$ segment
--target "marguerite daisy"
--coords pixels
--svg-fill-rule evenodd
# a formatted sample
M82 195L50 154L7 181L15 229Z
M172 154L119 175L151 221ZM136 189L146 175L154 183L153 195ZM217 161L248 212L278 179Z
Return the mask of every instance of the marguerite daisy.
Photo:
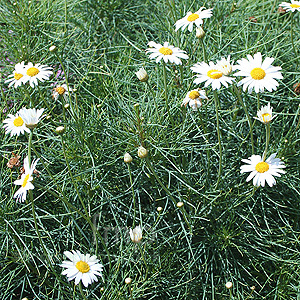
M176 31L180 28L182 28L182 30L186 29L187 26L189 28L187 29L191 32L193 28L193 24L195 24L197 28L198 27L203 24L203 19L206 18L210 18L212 15L212 9L207 9L206 11L205 7L201 7L199 10L194 13L190 12L188 12L186 16L184 18L180 19L174 24L175 28L175 32Z
M251 172L249 176L247 177L246 182L250 181L253 177L253 186L260 186L264 187L266 181L271 188L276 182L273 176L281 177L280 173L284 174L286 172L281 169L286 167L282 161L278 158L275 158L276 154L277 153L273 153L266 161L263 161L260 155L253 155L247 159L242 159L242 163L243 162L247 164L241 166L241 173Z
M279 83L274 79L283 79L282 75L280 71L282 67L275 67L271 65L274 60L274 58L267 57L262 63L262 56L260 52L258 52L252 57L251 55L247 55L248 60L244 58L237 61L238 65L234 66L234 70L238 70L240 71L234 74L236 76L241 76L246 77L238 82L238 86L243 85L243 90L246 91L247 87L250 94L254 88L256 93L263 92L265 87L269 91L276 90Z
M99 261L95 255L86 254L86 255L82 254L78 251L72 250L72 254L70 251L65 251L64 254L70 261L67 260L62 262L61 267L66 268L62 273L62 275L66 275L68 277L68 281L75 279L75 286L81 281L86 288L90 284L98 281L97 276L102 276L103 265L97 262Z
M182 107L183 105L186 107L188 103L191 108L195 111L197 111L198 108L202 106L202 99L207 99L205 91L200 89L196 89L188 92L181 105Z
M163 46L160 44L156 44L156 43L152 41L147 44L152 48L148 48L145 53L151 53L149 57L151 59L156 59L156 63L158 63L162 58L166 64L168 62L177 64L178 65L182 64L180 58L184 59L188 59L188 55L182 50L169 44L168 42L165 42Z
M5 132L6 134L10 133L12 135L10 136L24 134L25 131L29 133L30 131L30 129L26 127L24 120L19 115L19 113L15 114L17 115L8 114L8 118L2 122L6 124L2 127L5 128Z
M69 92L72 92L72 90L69 86L69 90L68 92L68 88L66 84L62 84L62 85L55 86L57 87L53 89L52 97L56 100L57 100L59 96L63 96L66 100L67 95L68 97Z
M42 83L44 80L48 80L51 74L53 74L53 72L51 70L52 68L45 65L38 64L34 65L30 62L29 62L24 71L26 76L26 81L27 83L27 80L32 88L36 85L38 85L38 81L39 79Z
M292 12L296 11L300 11L300 1L292 1L294 0L290 1L293 3L282 2L279 6L283 7L286 11L292 11Z
M38 123L44 116L42 116L42 114L44 110L43 108L41 109L34 109L36 108L30 109L22 108L19 112L20 117L22 118L27 128L32 129L36 127Z
M272 115L272 106L271 108L270 104L269 102L267 106L260 107L262 108L257 112L257 117L253 117L256 119L265 124L266 124L272 121L276 116L277 115Z
M24 160L24 173L21 175L21 179L14 181L15 186L16 185L21 185L21 186L16 192L13 197L20 201L18 202L23 202L26 200L27 190L31 190L35 188L31 182L33 178L32 175L35 169L37 163L39 159L36 160L32 162L31 166L29 166L28 155Z
M6 80L5 83L9 83L8 87L11 87L13 84L15 88L19 87L21 84L26 82L27 80L25 74L25 70L26 66L24 65L24 61L20 62L22 63L18 63L15 65L15 69L12 75L7 76L9 77L13 77Z
M223 74L223 73L218 66L212 62L208 62L210 63L208 64L204 62L203 62L195 64L191 69L192 71L199 74L195 75L198 77L194 80L194 83L199 84L203 82L205 82L205 87L209 86L211 84L213 90L222 88L221 87L221 83L222 84L226 87L228 87L228 83L233 83L234 79Z

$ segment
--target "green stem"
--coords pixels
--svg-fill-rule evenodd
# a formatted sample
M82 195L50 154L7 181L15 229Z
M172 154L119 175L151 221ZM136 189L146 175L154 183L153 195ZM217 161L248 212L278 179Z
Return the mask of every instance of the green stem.
M243 108L245 112L247 117L250 130L251 141L252 153L253 155L254 153L254 145L253 132L253 128L251 118L247 109L241 97L239 90L236 86L237 85L233 85L235 91L239 101Z
M200 39L203 51L203 59L205 63L207 59L206 54L205 46L203 40L203 38Z
M135 226L136 214L136 203L134 190L133 185L132 176L131 172L130 165L128 162L127 165L129 174L130 182L133 198L133 206L134 212L133 227Z
M266 126L266 144L265 149L263 155L263 161L265 161L267 155L268 145L269 147L270 133L270 123L267 123Z
M87 299L83 291L81 282L79 282L79 286L78 284L80 292L84 300L88 300Z
M296 49L294 44L293 35L293 12L290 13L291 17L291 40L294 53L296 60L296 69L298 66L298 58Z
M219 101L218 97L217 92L215 89L213 92L214 96L215 108L216 114L217 128L217 132L219 148L219 162L218 177L217 182L215 188L216 190L218 187L219 183L221 179L222 165L222 150L221 139L219 123L219 113L218 111Z
M158 109L158 104L157 106L156 98L152 89L148 81L146 83L152 95L154 101L156 112L159 122L160 123L161 123L160 116Z
M139 248L143 262L144 262L146 269L145 279L144 280L146 281L148 273L148 266L144 257L144 254L140 245L138 244L137 244Z
M163 71L164 85L164 89L166 105L167 112L170 120L173 126L173 120L170 114L168 99L167 83L166 72L166 65L164 61L163 62Z

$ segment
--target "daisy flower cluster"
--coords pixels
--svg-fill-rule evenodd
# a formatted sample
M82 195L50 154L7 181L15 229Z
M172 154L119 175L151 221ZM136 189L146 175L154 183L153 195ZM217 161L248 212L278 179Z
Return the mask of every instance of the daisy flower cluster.
M281 67L276 67L272 65L274 58L266 57L263 62L260 51L253 56L247 54L247 59L243 58L237 61L237 65L233 65L230 61L230 56L221 58L217 63L211 62L207 63L203 62L195 64L191 69L193 72L198 73L194 82L195 84L205 83L205 87L211 85L213 90L218 89L223 85L227 88L235 79L228 76L233 71L239 71L232 75L236 77L245 77L237 83L237 86L242 86L244 91L248 91L250 94L253 90L257 93L262 92L266 89L271 92L271 91L276 90L279 84L277 80L283 78L281 71Z
M271 57L263 57L261 53L257 52L253 56L249 54L244 58L238 59L235 65L230 56L223 57L215 62L211 61L208 62L204 61L195 63L190 69L196 74L193 82L197 85L204 84L204 88L211 86L212 90L219 90L223 87L227 88L236 81L238 87L241 86L244 92L253 93L251 92L260 93L266 90L270 92L275 91L279 85L278 80L282 79L281 67L272 65L275 59ZM281 169L285 167L279 158L275 158L276 154L272 154L266 161L264 152L263 158L257 155L253 155L247 160L242 160L249 165L241 167L241 172L251 172L246 181L253 179L253 184L259 186L264 186L266 181L269 186L273 186L276 182L273 176L280 176L279 173L285 173ZM182 64L181 60L189 58L185 51L171 45L167 42L161 45L152 41L147 44L151 47L146 50L150 59L155 59L156 63L162 60L166 63L172 63L178 65ZM212 17L212 9L206 9L202 7L194 13L189 12L175 23L175 32L181 28L183 31L187 28L191 33L195 25L198 37L203 37L201 25L203 24L203 20ZM198 88L188 91L181 105L186 107L188 105L195 111L202 106L202 100L207 99L206 91ZM270 103L266 106L261 108L257 113L257 119L267 126L275 117L272 113L272 109ZM299 1L292 1L291 5L285 2L281 5L285 7L289 6L292 11L300 9ZM136 74L141 81L147 81L149 77L145 70L143 69ZM270 139L267 137L267 147Z
M29 83L29 84L32 88L37 85L38 85L38 80L42 82L46 80L49 80L49 78L53 73L51 70L52 68L45 65L38 64L34 64L30 62L26 65L24 61L20 62L22 63L17 63L13 72L13 74L9 75L9 79L6 80L5 83L9 83L8 87L15 86L13 87L17 88L23 84Z
M37 109L33 108L33 109L22 108L22 109L18 111L15 115L9 114L7 120L6 118L3 122L5 125L2 127L5 129L5 133L8 134L10 133L11 136L16 135L18 136L27 132L29 133L31 129L35 128L39 122L44 116L43 114L44 110L43 108L41 109Z

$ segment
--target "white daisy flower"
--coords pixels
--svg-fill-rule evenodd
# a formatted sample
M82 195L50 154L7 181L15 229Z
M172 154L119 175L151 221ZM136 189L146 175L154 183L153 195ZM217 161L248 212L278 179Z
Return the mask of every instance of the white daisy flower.
M247 164L241 166L241 173L250 172L252 173L247 177L246 182L250 181L253 177L253 186L260 186L264 187L266 181L271 188L276 182L273 176L281 177L280 173L284 174L286 172L281 169L286 167L283 162L279 158L275 158L276 154L277 153L273 153L266 161L263 161L260 155L253 155L247 159L242 159L242 163L243 162Z
M142 230L140 226L141 225L137 226L132 230L130 227L130 237L132 241L132 242L137 243L139 243L141 241L142 237Z
M222 71L222 73L226 76L227 76L232 72L233 66L230 61L230 54L227 58L227 59L223 57L219 60L217 62L217 66L220 71Z
M5 128L5 132L6 134L10 133L12 137L14 135L20 136L18 135L23 134L24 134L25 131L29 133L30 131L30 129L26 127L24 120L19 116L19 113L15 114L17 115L8 114L8 118L2 122L6 124L2 127Z
M44 110L43 108L41 109L34 109L36 108L30 109L22 108L19 112L20 117L22 118L27 128L32 129L36 127L38 123L44 116L44 114L42 117L42 114Z
M205 82L205 87L209 86L211 84L213 90L222 88L221 87L221 83L222 84L226 87L228 87L228 83L233 83L234 79L223 74L223 73L217 65L210 61L209 64L208 64L204 62L198 63L191 67L191 70L196 73L201 73L196 75L197 77L194 81L194 83L199 84L203 82Z
M30 85L32 88L36 85L38 85L38 80L42 82L45 80L49 80L50 75L54 73L51 70L52 68L45 65L37 64L34 65L30 62L29 62L25 69L26 82L28 81Z
M238 70L240 71L234 74L236 76L241 76L246 77L238 82L238 86L243 85L243 90L246 91L247 87L250 94L254 88L256 93L263 92L265 87L269 91L276 90L279 83L274 79L283 79L282 75L280 71L282 67L275 67L271 65L274 60L274 58L267 57L262 63L262 56L260 52L258 52L252 57L251 55L247 55L248 60L244 58L237 61L238 65L234 66L234 70Z
M145 53L151 53L149 56L150 59L156 59L156 63L157 63L162 59L163 59L165 63L174 63L177 65L183 64L182 63L180 59L180 58L184 59L188 59L188 55L182 50L169 44L168 42L165 42L163 46L152 41L151 41L147 44L152 48L148 48Z
M200 89L196 89L188 92L181 105L182 107L183 105L186 107L188 103L190 107L195 111L197 111L198 108L202 106L202 99L207 99L205 91Z
M296 11L300 11L300 1L292 1L294 0L290 1L293 3L282 2L279 6L283 7L286 11L290 11L294 12Z
M178 20L174 25L176 27L175 30L176 31L180 28L182 28L182 30L185 30L187 26L189 28L187 29L191 32L193 28L193 24L195 24L197 28L198 27L203 24L203 19L206 18L210 18L212 15L212 9L205 9L205 7L201 7L199 10L194 13L190 12L188 12L186 16L183 18Z
M72 250L72 252L68 251L65 251L64 254L69 260L63 261L60 267L66 268L62 273L62 275L66 275L69 281L75 279L75 286L81 281L86 288L88 285L98 281L97 276L102 276L103 265L98 263L99 261L95 255L86 254L86 255L82 254L78 251Z
M15 69L12 75L7 76L9 77L13 77L6 80L5 83L9 83L8 87L12 87L10 86L14 85L14 88L17 88L27 81L25 74L25 70L26 66L24 65L24 61L22 61L22 62L15 65Z
M21 179L14 181L15 186L16 185L21 185L21 186L16 192L13 197L20 201L18 202L23 202L26 200L27 190L31 190L35 188L31 182L33 179L32 175L35 169L37 163L39 159L36 160L32 162L31 166L29 166L28 155L24 160L24 174L21 175Z
M63 85L57 85L53 90L52 96L56 101L60 95L64 97L66 99L69 94L69 92L72 92L72 90L69 86L69 90L68 92L68 88L66 84L61 84Z
M271 108L270 104L269 102L267 106L260 107L262 108L258 111L257 112L257 117L253 117L256 119L265 124L266 124L272 121L276 116L277 115L272 115L272 106Z

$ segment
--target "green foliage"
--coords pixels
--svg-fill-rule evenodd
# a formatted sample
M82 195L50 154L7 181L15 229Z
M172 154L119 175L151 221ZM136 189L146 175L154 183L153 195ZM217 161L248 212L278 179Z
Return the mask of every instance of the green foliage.
M1 130L0 191L1 198L0 227L0 299L82 299L79 289L62 274L60 264L65 258L62 252L73 249L97 255L104 267L103 278L83 290L88 299L210 299L300 299L299 240L300 233L299 160L299 100L292 87L299 80L298 59L294 49L299 53L298 30L299 12L294 13L293 47L291 37L291 13L281 14L277 12L279 3L275 1L208 1L203 4L193 1L51 0L16 1L5 0L0 3L0 49L4 56L0 59L2 120L25 106L45 107L47 116L33 133L32 158L40 158L37 168L40 176L35 176L33 193L36 221L33 216L31 200L17 204L13 196L18 187L13 184L20 174L19 168L8 169L7 164L12 152L25 158L28 150L28 136L12 137ZM205 59L202 45L193 32L174 31L174 23L189 11L199 9L201 5L213 9L213 17L204 21L205 37L202 44L209 62L230 55L234 61L260 51L264 57L275 57L274 65L282 67L283 79L276 91L260 93L260 105L271 104L277 116L272 123L268 154L277 153L287 166L286 172L273 187L255 188L240 171L241 159L251 157L251 144L247 117L232 87L219 90L219 120L222 154L222 173L218 182L220 156L217 132L215 106L211 89L207 89L208 101L196 112L180 106L188 90L195 88L190 66ZM22 61L52 65L55 75L34 89L24 85L17 89L8 88L4 82L15 64ZM162 65L150 60L144 51L149 41L160 43L167 41L189 53L189 59L180 66L166 65L168 106L166 104ZM265 147L265 130L263 124L253 121L254 153L262 155ZM65 76L71 88L77 89L67 97L52 98L51 93L57 83L65 83ZM257 114L257 94L241 93L251 118ZM142 244L133 244L129 237L129 228L140 224L143 228ZM135 74L142 65L150 76L147 84L138 81ZM149 150L149 156L141 160L136 153L141 144ZM132 155L134 161L128 165L122 161L126 151ZM61 136L55 132L56 127L64 125L67 131ZM224 287L227 281L233 282L233 289L229 291ZM124 284L125 277L132 277L132 285ZM48 52L51 45L57 45L57 52ZM179 202L185 203L181 209L175 205Z

